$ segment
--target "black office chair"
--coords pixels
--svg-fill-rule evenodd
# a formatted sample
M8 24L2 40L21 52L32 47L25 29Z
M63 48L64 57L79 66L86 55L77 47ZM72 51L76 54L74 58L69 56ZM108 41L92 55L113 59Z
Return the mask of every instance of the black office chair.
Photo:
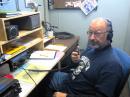
M119 97L128 79L130 72L130 56L120 49L114 48L113 50L115 54L116 52L117 57L120 61L123 69L123 77L120 83L115 92L115 96L113 97Z

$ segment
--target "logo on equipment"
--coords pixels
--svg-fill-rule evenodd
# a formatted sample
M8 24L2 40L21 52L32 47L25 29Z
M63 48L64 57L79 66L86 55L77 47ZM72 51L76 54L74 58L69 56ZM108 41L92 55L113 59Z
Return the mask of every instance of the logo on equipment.
M90 64L89 60L86 56L82 56L79 63L78 67L73 71L72 76L73 81L75 79L77 75L79 75L84 68L85 68L85 72L86 71L90 68Z

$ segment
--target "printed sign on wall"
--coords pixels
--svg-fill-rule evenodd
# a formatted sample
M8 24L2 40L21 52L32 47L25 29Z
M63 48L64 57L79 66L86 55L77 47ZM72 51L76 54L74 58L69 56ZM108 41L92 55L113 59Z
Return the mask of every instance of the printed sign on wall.
M87 15L94 10L97 6L97 1L95 0L84 0L81 4L80 9Z

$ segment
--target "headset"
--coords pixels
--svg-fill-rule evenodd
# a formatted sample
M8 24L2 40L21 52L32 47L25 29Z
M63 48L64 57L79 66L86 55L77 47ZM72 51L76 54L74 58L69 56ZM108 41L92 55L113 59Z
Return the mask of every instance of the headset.
M109 40L111 44L112 40L113 34L112 22L108 19L106 19L107 23L107 27L109 27L107 29L109 33L108 32L107 39L108 40Z

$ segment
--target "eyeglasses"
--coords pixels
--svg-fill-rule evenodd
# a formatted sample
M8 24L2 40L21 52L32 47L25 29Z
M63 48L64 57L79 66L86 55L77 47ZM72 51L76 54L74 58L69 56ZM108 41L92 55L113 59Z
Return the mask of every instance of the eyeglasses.
M97 37L98 37L102 34L105 34L107 32L97 32L87 31L87 33L89 36L93 35Z

